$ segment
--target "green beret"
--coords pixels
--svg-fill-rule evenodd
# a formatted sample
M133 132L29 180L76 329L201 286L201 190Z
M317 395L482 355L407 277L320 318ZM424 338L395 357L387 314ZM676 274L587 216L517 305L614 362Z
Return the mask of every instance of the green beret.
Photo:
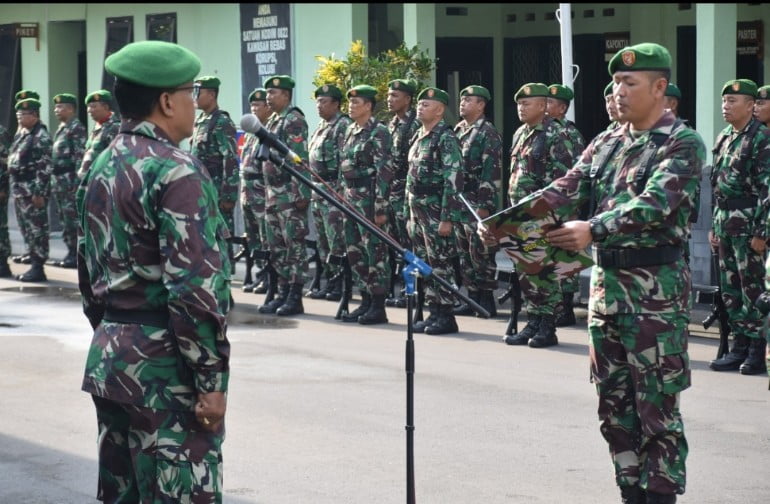
M39 100L32 98L26 98L28 99L23 99L19 101L15 105L15 110L33 110L37 111L41 108L41 103Z
M757 87L756 83L748 79L735 79L727 82L723 87L722 92L722 97L726 94L738 94L747 95L756 98L757 94Z
M559 84L553 84L548 87L549 93L549 97L563 100L569 102L574 99L574 93L572 89L566 86Z
M58 104L63 103L69 104L76 105L77 99L74 95L67 93L61 93L54 96L53 99L54 104Z
M429 87L422 90L419 94L417 98L418 101L426 99L429 100L435 100L440 102L448 106L449 100L449 96L447 92L443 90L433 87Z
M396 79L392 80L388 83L388 88L390 89L404 92L412 96L416 93L416 83L409 79Z
M26 99L31 98L38 100L40 99L39 93L35 91L31 90L21 90L15 94L14 100L17 101Z
M338 101L342 100L342 93L339 88L332 84L325 84L319 87L315 90L314 97L317 98L321 96L325 96L330 97Z
M249 103L256 101L266 101L266 97L267 93L266 89L262 88L255 88L248 97Z
M683 98L680 90L677 85L672 83L668 83L667 90L666 88L665 96L679 99Z
M376 99L377 89L369 85L357 85L350 89L347 93L347 98L356 97L361 97L371 99Z
M219 89L221 83L220 79L214 76L202 76L194 80L195 84L199 84L200 88L211 89Z
M113 99L112 95L109 91L102 89L90 93L86 96L85 100L85 104L87 105L92 102L106 102L109 104Z
M513 100L517 101L521 98L540 97L548 97L549 95L548 87L542 83L529 83L522 86L516 93Z
M609 74L612 75L618 71L635 71L670 70L671 66L671 57L669 51L664 47L655 43L641 43L636 45L626 47L617 52L610 61L608 66Z
M290 76L286 75L275 75L265 79L263 87L267 89L274 88L289 90L292 90L295 86L295 82Z
M770 98L770 85L767 85L760 87L757 92L757 98L760 99L766 99Z
M614 82L612 81L611 81L605 86L604 91L604 97L612 95L613 91L613 86Z
M477 85L469 85L461 91L460 96L476 96L481 97L488 101L492 100L489 91L485 87Z
M107 58L104 64L106 71L118 78L139 85L152 88L172 88L193 80L200 70L201 64L199 58L189 50L179 45L161 41L141 41L128 44Z

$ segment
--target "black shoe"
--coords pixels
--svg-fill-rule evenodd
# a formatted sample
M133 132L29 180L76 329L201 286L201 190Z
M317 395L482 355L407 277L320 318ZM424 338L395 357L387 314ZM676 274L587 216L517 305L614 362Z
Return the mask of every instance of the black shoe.
M336 302L341 300L342 296L342 285L343 281L340 275L334 277L330 282L329 289L325 296L325 300Z
M734 337L733 346L729 352L719 359L712 360L709 364L710 368L715 371L731 371L738 370L748 356L749 348L749 338L745 336L742 335Z
M284 304L278 308L277 308L275 313L280 316L286 316L300 314L304 314L304 307L302 301L302 297L303 283L294 283L296 284L291 284L287 298Z
M762 337L750 340L748 354L746 358L739 368L740 374L747 375L764 374L767 370L765 359L766 340Z
M528 316L528 323L521 331L516 334L508 335L504 336L504 342L509 345L526 345L530 338L534 337L538 330L540 324L541 316L537 315Z
M491 290L480 290L479 295L478 302L480 306L488 311L491 319L497 316L496 305L494 296L494 292ZM481 318L480 314L476 313L476 316Z
M266 275L261 282L260 282L253 287L253 293L256 294L264 294L268 292L269 288L269 282Z
M433 335L450 334L459 332L455 317L452 311L452 306L450 305L439 307L439 311L436 320L432 323L424 328L424 333Z
M312 290L307 293L307 297L314 299L325 299L326 295L329 291L331 286L331 280L328 278L324 286L324 287L316 290Z
M558 341L555 330L555 318L551 315L546 315L541 317L541 318L537 333L528 341L528 346L532 348L542 348L557 345Z
M438 307L433 305L429 305L429 316L421 321L413 322L413 333L424 333L427 326L431 325L437 320L438 314Z
M555 327L568 327L576 324L576 318L574 312L574 308L573 293L564 293L561 305L560 306L561 309L556 312L559 314L555 322Z
M22 255L14 256L12 257L12 261L17 264L30 264L31 260L30 258L30 254L24 254Z
M631 486L620 486L621 494L621 504L646 504L646 492L637 485Z
M32 261L30 269L23 274L17 275L16 279L23 282L43 282L48 280L44 272L43 261L38 259Z
M371 304L371 297L369 293L362 291L361 294L362 301L358 308L346 315L343 315L342 318L343 322L358 322L358 317L365 314L368 311Z
M64 268L71 269L75 269L77 266L77 262L76 255L74 250L69 250L68 254L60 261L59 260L57 266Z
M675 504L677 499L676 494L661 494L649 491L646 491L646 501L640 501L646 504Z
M358 323L364 325L371 325L388 323L385 307L385 299L384 295L372 295L369 309L363 314L358 317Z
M253 292L256 285L255 283L247 283L249 284L244 284L242 287L242 291L245 292L249 293Z
M458 316L471 316L475 315L475 312L467 302L461 302L461 304L453 309L453 315ZM477 303L479 302L479 291L475 291L468 290L468 297L473 301Z
M7 262L7 260L3 260L5 261L0 262L0 278L10 278L12 277L12 273Z
M289 284L285 284L280 286L278 290L278 294L269 301L268 302L266 296L266 302L258 308L259 313L268 314L275 313L278 308L284 305L288 297L290 286Z

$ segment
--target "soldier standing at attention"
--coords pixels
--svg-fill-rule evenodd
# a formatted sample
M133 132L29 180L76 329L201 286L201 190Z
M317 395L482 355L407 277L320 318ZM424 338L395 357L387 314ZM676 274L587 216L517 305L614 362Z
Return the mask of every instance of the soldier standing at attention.
M444 113L449 101L446 91L429 86L418 94L417 117L422 124L409 151L409 169L406 182L408 217L407 227L417 255L426 258L435 275L447 279L452 271L451 257L457 252L453 229L464 221L463 213L467 212L458 195L464 190L463 160L459 142L451 128L444 120ZM430 334L447 334L459 332L453 311L453 298L452 293L428 280L426 299L430 313L429 317L414 324L414 332Z
M307 234L307 209L310 198L310 190L291 176L287 171L270 161L264 161L263 166L266 190L266 228L271 262L278 275L278 294L273 300L262 305L259 309L260 313L274 313L285 316L304 313L302 301L304 278L308 268L305 241ZM308 128L304 114L296 107L290 107L295 82L289 75L278 75L267 78L263 85L267 92L267 103L273 112L265 127L303 160L295 167L309 180L307 169L307 150Z
M766 343L761 334L762 317L754 302L763 291L764 255L766 248L768 213L767 199L770 180L770 130L752 115L757 91L756 83L745 78L726 82L722 91L722 113L728 125L715 140L713 166L711 180L714 195L713 228L709 235L711 246L718 251L723 301L727 310L733 342L732 348L722 358L710 361L709 367L715 371L740 370L740 374L757 374L765 371L764 356Z
M611 80L604 89L605 105L605 109L608 115L610 122L605 131L611 131L621 125L617 108L617 106L613 97L613 83Z
M679 117L678 106L682 96L681 92L677 85L672 83L669 83L666 90L665 99L665 107L669 109L677 118Z
M326 84L317 88L315 92L316 105L321 121L311 137L309 144L309 158L310 168L317 174L336 192L340 192L340 167L346 131L352 120L340 111L340 103L342 99L342 91L332 84ZM327 265L324 272L328 278L324 288L310 293L309 298L316 299L340 300L342 294L342 276L338 274L341 268L334 258L345 256L346 248L344 232L344 215L340 210L326 202L316 192L312 193L311 207L318 236L317 241L320 257ZM325 190L325 185L312 176L316 186Z
M471 85L463 89L460 94L459 112L462 120L453 128L460 144L463 162L464 196L475 209L476 213L483 219L494 213L497 207L496 198L497 192L494 181L500 174L502 153L502 140L496 128L485 116L485 106L492 98L485 86ZM462 281L468 290L468 296L488 311L493 318L496 314L494 291L497 285L495 278L496 267L495 258L496 247L487 247L476 234L476 219L466 211L464 222L455 229L455 236L462 269ZM473 309L469 305L463 303L453 311L455 315L474 315Z
M15 94L14 99L14 103L18 103L19 101L27 99L31 99L40 100L40 96L38 92L33 90L20 90ZM17 130L13 136L13 140L15 141L22 130L22 126L17 123ZM40 120L41 126L47 130L47 126ZM28 260L23 263L29 264Z
M16 115L20 130L11 146L8 164L11 190L14 197L16 216L29 255L30 269L15 278L24 282L38 282L47 280L44 270L44 265L49 253L49 229L47 205L50 194L51 156L51 139L47 130L40 120L39 116L40 102L35 99L25 99L15 103Z
M82 181L94 160L111 142L119 132L120 121L117 115L112 109L112 94L106 90L97 90L86 96L85 101L89 115L96 123L86 143L82 163L77 174Z
M755 118L764 124L765 126L770 127L770 84L759 88L757 92L757 98L754 105L754 109L753 113Z
M11 252L10 236L8 230L8 201L9 191L8 158L9 150L11 143L10 132L2 125L0 125L0 278L10 278L12 274L7 261L10 256Z
M521 87L515 95L519 118L523 123L514 134L512 142L510 179L508 193L511 204L514 205L533 192L543 188L555 179L564 175L572 164L573 153L569 146L569 139L560 123L546 115L549 88L542 83L529 83ZM541 277L518 272L523 297L528 303L528 324L517 334L504 336L504 342L510 345L528 345L533 348L542 348L558 344L555 327L555 316L557 308L562 299L560 284Z
M60 261L52 261L51 264L65 268L76 268L77 228L77 211L75 205L75 194L80 181L77 175L84 154L86 138L86 129L76 116L76 107L77 99L73 94L62 93L53 97L55 115L59 118L60 124L54 136L52 154L53 175L51 180L52 192L58 206L60 219L63 227L62 238L68 250L66 257Z
M106 59L105 70L116 77L115 96L123 118L119 135L91 167L77 194L79 220L78 269L84 312L95 331L86 363L82 389L93 397L97 417L99 474L97 498L106 502L171 502L222 503L222 451L230 346L226 336L226 314L230 307L230 267L227 251L228 230L217 205L217 191L204 165L177 145L192 134L195 115L193 79L200 69L200 59L182 46L158 41L130 43Z

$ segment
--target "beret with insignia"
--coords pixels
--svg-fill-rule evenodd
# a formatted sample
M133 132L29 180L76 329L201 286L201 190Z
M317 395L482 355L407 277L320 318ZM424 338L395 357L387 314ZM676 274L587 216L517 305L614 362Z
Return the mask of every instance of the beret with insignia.
M347 93L347 98L354 97L361 97L371 99L375 99L377 92L376 88L369 85L362 84L352 87Z
M257 88L252 91L248 97L249 103L256 101L266 101L266 97L267 93L265 88Z
M342 100L342 93L339 88L332 84L324 84L316 89L314 95L315 99L319 97L324 96L330 97L338 101Z
M39 93L33 90L21 90L15 94L14 100L17 101L25 99L33 98L39 100L40 98Z
M112 95L109 91L102 89L90 93L86 96L85 101L86 105L93 102L106 102L109 104L112 100Z
M762 99L766 99L770 98L770 85L766 85L761 87L757 90L757 98Z
M683 98L680 90L677 85L672 83L668 83L667 90L666 88L665 96L679 99Z
M572 89L566 86L559 84L553 84L548 87L549 93L549 97L555 98L569 102L574 99L574 93Z
M199 88L210 89L219 89L221 83L220 79L214 76L204 76L195 79L195 84L199 84Z
M189 50L177 44L160 41L141 41L128 44L107 58L104 65L107 72L122 80L150 88L173 88L182 84L192 81L199 72L201 65L199 58Z
M438 88L433 87L429 87L422 90L419 94L417 98L418 101L427 99L428 100L433 100L438 101L446 105L450 104L449 103L449 96L447 92Z
M295 85L295 81L290 76L286 75L275 75L267 78L264 83L263 87L267 89L274 88L289 90L294 89Z
M39 100L32 98L26 98L28 99L23 99L15 103L15 110L35 110L35 111L39 110L41 106L41 102Z
M470 85L461 90L460 96L476 96L481 97L488 101L492 100L489 91L485 87L477 85Z
M611 81L605 86L604 91L604 97L612 95L613 91L613 81Z
M738 94L747 95L756 98L757 94L757 87L756 83L748 79L735 79L726 82L722 90L722 97L726 94Z
M663 71L671 69L671 57L669 51L664 47L656 43L641 43L635 45L626 47L617 52L611 59L608 66L609 74L612 75L616 72L621 71L651 71L658 70Z
M77 99L74 95L67 93L61 93L54 96L53 99L54 104L59 104L64 103L69 104L76 105Z
M516 93L513 100L517 101L522 98L539 97L546 97L550 96L548 88L545 84L541 83L529 83L522 86Z
M394 90L402 91L412 96L416 93L416 83L409 79L396 79L392 80L388 83L388 88Z

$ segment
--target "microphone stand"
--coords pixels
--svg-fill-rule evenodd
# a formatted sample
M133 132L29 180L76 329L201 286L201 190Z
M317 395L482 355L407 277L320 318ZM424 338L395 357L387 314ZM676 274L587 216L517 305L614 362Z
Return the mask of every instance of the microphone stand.
M406 390L406 450L407 504L416 504L414 469L414 388L415 357L412 322L416 279L418 275L431 278L440 285L465 302L477 313L489 319L490 313L443 278L432 274L432 268L411 251L404 248L389 235L358 212L350 208L324 190L314 184L293 166L263 143L256 156L263 161L268 160L277 166L289 172L292 176L340 210L347 216L367 229L393 249L405 262L402 274L404 278L407 298L407 338L405 352Z

